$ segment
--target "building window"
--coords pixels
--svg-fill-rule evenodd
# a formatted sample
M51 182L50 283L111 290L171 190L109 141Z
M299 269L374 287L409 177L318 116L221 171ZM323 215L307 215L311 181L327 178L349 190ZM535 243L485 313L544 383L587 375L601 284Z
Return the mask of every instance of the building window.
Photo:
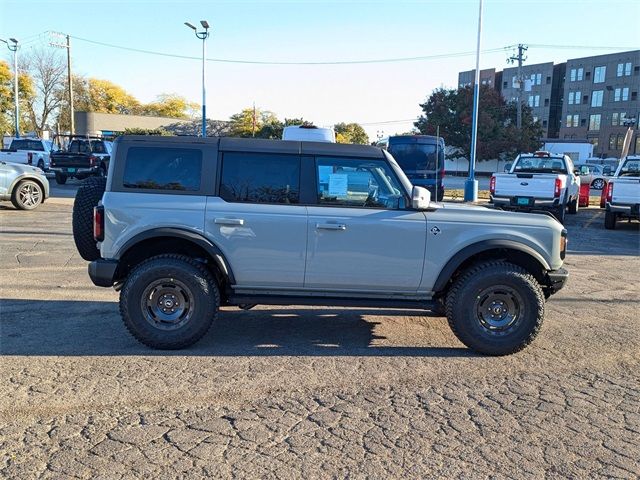
M512 88L519 88L519 82L516 76L512 76Z
M629 87L624 87L622 90L622 101L628 101L629 99Z
M546 107L550 105L550 101L549 99L545 99L544 104L545 108Z
M632 92L631 95L631 100L633 101L637 100L637 92Z
M606 71L606 66L600 66L595 68L594 73L594 77L593 82L596 83L602 83L605 81Z
M625 76L631 76L632 65L631 62L627 62L626 64L625 62Z
M570 81L583 81L584 71L583 67L579 67L581 68L574 68L570 70Z
M619 125L619 115L617 112L612 114L612 123L611 121L612 126L616 126Z
M546 78L546 84L551 84L551 78L552 77L548 76Z
M589 118L589 130L591 131L595 131L600 130L601 116L601 114L591 114Z
M599 141L598 137L593 137L589 139L589 142L593 145L594 149L594 150L598 147Z
M632 66L631 62L626 62L628 63L620 63L617 65L617 69L616 76L618 77L627 76L631 76L632 70Z
M614 92L614 102L619 102L621 98L621 88L616 88Z
M616 141L617 135L615 134L611 134L609 138L609 150L615 150L616 148Z
M635 146L635 154L640 154L640 135L636 137Z
M503 82L503 87L504 89L508 88L508 82L506 81Z
M586 127L586 119L584 118L580 120L580 126L584 127L585 125Z
M530 95L528 98L528 103L529 107L539 107L540 105L540 95Z
M548 126L548 122L547 120L543 120L542 125L544 126L542 127L546 127Z
M579 91L575 92L570 92L569 94L568 103L572 105L575 104L580 104L581 102L581 93L582 92Z
M624 73L624 64L622 63L618 63L620 64L617 64L616 76L618 77L622 77Z
M600 107L602 106L604 90L597 90L597 91L593 91L592 94L591 107Z
M570 128L571 127L577 127L579 123L579 117L578 113L573 115L567 115L566 122L566 126Z

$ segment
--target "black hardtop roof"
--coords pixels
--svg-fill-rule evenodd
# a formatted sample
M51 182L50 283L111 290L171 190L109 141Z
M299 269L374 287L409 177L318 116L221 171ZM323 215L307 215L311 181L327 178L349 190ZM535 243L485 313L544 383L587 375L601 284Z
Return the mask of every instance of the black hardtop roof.
M139 144L146 143L172 145L193 145L214 146L223 151L235 151L269 153L284 153L331 156L332 155L377 158L384 158L383 150L377 147L366 145L344 144L321 142L294 141L248 138L218 137L172 136L122 135L115 140L118 145L133 143Z

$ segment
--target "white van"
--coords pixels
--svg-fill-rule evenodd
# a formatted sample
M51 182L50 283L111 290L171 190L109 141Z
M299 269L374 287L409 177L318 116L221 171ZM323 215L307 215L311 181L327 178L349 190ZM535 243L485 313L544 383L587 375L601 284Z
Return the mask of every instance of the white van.
M288 126L284 128L282 138L283 140L306 141L336 143L335 133L332 128L323 128L310 125L298 125L296 126Z

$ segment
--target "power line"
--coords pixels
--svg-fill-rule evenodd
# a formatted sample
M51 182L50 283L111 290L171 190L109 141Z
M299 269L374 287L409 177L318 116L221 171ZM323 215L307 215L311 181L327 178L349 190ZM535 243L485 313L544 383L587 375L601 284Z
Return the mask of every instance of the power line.
M211 62L241 64L268 65L341 65L364 64L390 63L419 61L467 56L475 54L474 50L473 51L459 52L421 56L378 59L334 61L266 61L241 59L207 58L206 60ZM197 57L142 49L107 43L70 35L73 39L106 47L147 54L168 57L186 59L200 59ZM504 51L506 47L499 48L487 49L482 53L492 53Z

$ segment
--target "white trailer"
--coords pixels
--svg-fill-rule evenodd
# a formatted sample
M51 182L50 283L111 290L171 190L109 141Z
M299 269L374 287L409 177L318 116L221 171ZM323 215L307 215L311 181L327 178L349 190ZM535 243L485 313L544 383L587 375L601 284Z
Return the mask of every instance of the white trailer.
M589 158L593 157L593 145L587 141L566 141L559 140L555 141L547 139L545 141L543 150L553 154L566 155L570 157L574 163L584 163Z

